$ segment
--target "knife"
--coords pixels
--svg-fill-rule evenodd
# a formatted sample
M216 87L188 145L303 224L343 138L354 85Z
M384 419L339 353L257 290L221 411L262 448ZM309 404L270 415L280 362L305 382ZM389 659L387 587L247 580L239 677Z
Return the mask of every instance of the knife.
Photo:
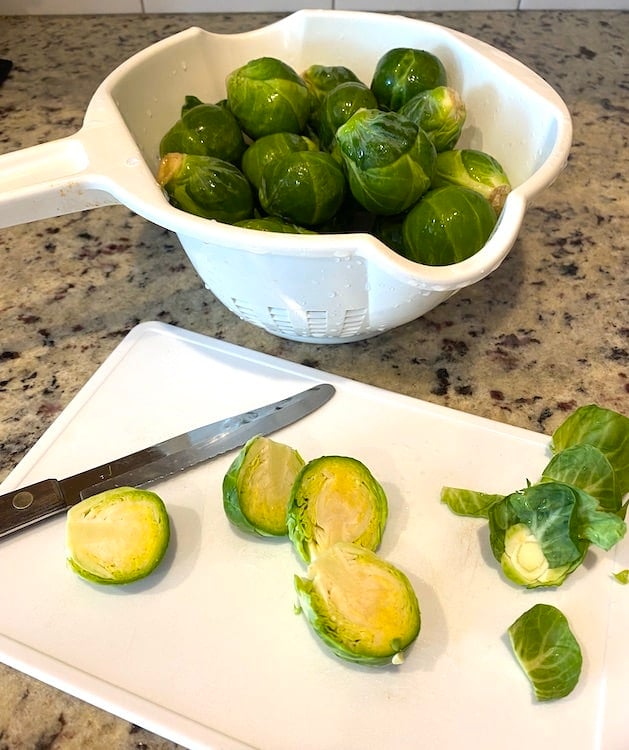
M304 417L325 404L336 393L332 384L319 384L302 392L276 402L195 429L133 453L60 480L48 479L0 495L0 537L10 534L63 511L84 499L107 489L119 486L141 486L165 478L234 449L242 447L248 440L258 435L267 435Z

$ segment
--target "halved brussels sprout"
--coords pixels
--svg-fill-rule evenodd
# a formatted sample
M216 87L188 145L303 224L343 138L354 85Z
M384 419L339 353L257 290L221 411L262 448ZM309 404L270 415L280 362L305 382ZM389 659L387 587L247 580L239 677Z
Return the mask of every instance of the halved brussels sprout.
M254 202L251 186L240 170L231 163L215 157L175 153L170 153L161 158L157 178L159 184L164 187L169 197L171 204L180 209L199 216L232 224L252 216Z
M333 652L343 659L368 665L398 664L403 661L404 652L419 634L421 625L420 607L415 593L407 576L392 564L378 557L375 553L356 544L339 542L326 550L309 566L307 579L295 575L295 585L301 610L314 631Z
M475 254L485 245L496 223L496 215L488 201L480 194L467 188L452 185L430 190L412 207L404 221L403 228L404 255L411 260L428 265L442 266L459 262Z
M380 543L388 515L388 502L383 488L364 464L357 459L344 456L322 456L307 463L299 473L293 486L287 516L288 534L299 556L308 563L328 548L341 541L352 542L375 551Z
M82 501L69 509L66 520L66 555L71 568L82 577L93 582L104 584L126 584L146 577L157 567L163 558L169 543L170 533L169 518L163 500L154 492L127 487L120 487L103 492Z
M262 207L269 214L279 216L292 223L307 226L314 226L324 223L333 217L343 203L346 189L345 177L340 166L329 153L317 151L299 151L290 153L268 164L264 171L259 192L259 200Z
M466 106L460 94L453 88L446 86L440 86L419 93L406 103L398 110L400 114L408 118L425 131L435 146L437 152L441 152L454 147L460 137L466 118Z
M269 163L289 153L300 151L317 151L318 147L311 139L305 136L293 133L275 133L260 138L252 143L245 151L242 158L241 169L249 181L257 190L261 187L263 171Z
M374 93L381 108L391 110L397 110L418 93L425 90L447 85L447 75L444 65L437 56L425 50L403 47L390 49L377 62L370 87Z
M269 134L279 132L302 133L310 114L311 104L311 94L306 84L291 66L273 57L262 57L250 61L235 70L227 76L226 84L229 107L244 131L254 140Z
M554 606L546 604L536 604L517 619L507 630L514 654L532 685L537 700L546 701L559 699L571 693L578 683L582 667L582 652L564 614Z
M375 109L361 109L354 113L337 131L335 140L344 162L351 192L362 206L375 214L392 215L403 212L415 203L430 187L436 156L435 148L425 133L409 120L394 112L385 112Z
M233 163L237 163L245 149L245 142L238 123L229 110L214 104L193 104L185 110L181 118L169 129L160 142L159 152L161 158L169 153L182 153L217 157Z
M234 460L223 480L223 503L228 520L245 532L265 536L282 536L287 534L287 509L290 499L292 485L298 473L304 465L304 461L296 450L286 445L263 436L257 436L250 440L241 450Z
M377 109L377 101L372 91L363 83L350 81L339 85L324 95L321 103L319 113L319 127L318 131L322 148L329 149L333 142L337 130L342 125L359 109Z
M497 216L501 211L507 196L511 190L509 179L499 162L493 157L485 152L473 149L456 149L438 153L432 186L436 188L448 185L456 185L468 188L480 193L489 201Z

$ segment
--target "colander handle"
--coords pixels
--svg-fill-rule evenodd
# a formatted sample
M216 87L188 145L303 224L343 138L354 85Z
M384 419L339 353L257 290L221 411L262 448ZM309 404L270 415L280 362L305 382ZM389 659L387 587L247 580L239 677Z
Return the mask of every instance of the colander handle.
M84 127L71 136L0 155L0 227L6 227L92 208L119 203L116 181L106 174L111 168L112 156L111 152L112 130L102 126Z

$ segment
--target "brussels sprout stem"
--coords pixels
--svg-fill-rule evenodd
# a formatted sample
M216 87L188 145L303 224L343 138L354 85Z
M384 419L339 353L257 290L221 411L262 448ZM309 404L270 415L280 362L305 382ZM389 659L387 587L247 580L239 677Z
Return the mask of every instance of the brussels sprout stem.
M157 181L162 188L178 173L181 168L184 156L180 153L167 153L160 161L157 177Z

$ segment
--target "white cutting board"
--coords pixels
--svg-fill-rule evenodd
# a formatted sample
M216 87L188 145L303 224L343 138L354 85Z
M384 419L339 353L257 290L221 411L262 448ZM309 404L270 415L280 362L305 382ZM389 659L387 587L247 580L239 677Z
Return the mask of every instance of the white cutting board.
M420 637L400 667L372 668L351 665L326 652L294 609L293 575L305 570L287 541L258 540L238 533L229 525L222 510L221 481L235 454L224 456L154 487L168 505L175 533L164 564L152 577L126 587L103 587L85 582L65 567L63 516L0 540L0 658L7 664L191 748L283 750L372 750L441 749L523 750L565 747L574 750L628 750L629 726L625 720L629 666L629 588L616 583L611 573L629 566L629 546L626 540L612 553L589 553L586 563L557 590L526 592L506 582L492 559L484 521L454 517L438 499L444 483L506 494L536 479L549 457L546 437L361 384L158 323L144 323L131 332L3 484L3 491L49 476L62 477L197 426L291 394L325 380L339 390L330 403L274 437L297 448L306 460L330 453L351 455L365 462L387 490L391 512L380 553L407 572L419 596L423 623ZM524 611L540 600L562 608L585 652L581 682L569 698L538 705L507 643L506 628Z

